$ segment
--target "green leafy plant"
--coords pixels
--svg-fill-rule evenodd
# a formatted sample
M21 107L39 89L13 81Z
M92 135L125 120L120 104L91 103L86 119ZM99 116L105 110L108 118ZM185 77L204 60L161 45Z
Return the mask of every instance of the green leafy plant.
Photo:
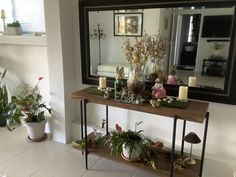
M8 103L8 93L5 83L3 83L3 81L7 71L7 69L6 69L1 73L0 74L0 124L1 122L2 126L5 126L6 119L5 115L6 109L6 107Z
M42 97L40 93L39 92L37 87L39 83L43 78L44 77L39 77L38 81L34 88L32 88L27 84L23 84L18 87L17 90L16 96L12 96L11 101L7 106L7 111L8 109L7 116L7 128L12 131L15 128L11 128L11 125L15 122L19 124L21 123L21 118L22 118L27 122L34 122L38 123L44 120L45 118L45 111L47 111L50 115L51 113L51 109L46 106L44 102L42 102Z
M20 21L16 21L16 22L9 23L8 22L7 27L21 27L20 23L18 22Z
M130 148L130 154L132 154L132 151L136 149L137 146L141 149L141 153L142 153L141 157L139 160L143 162L145 164L150 166L155 170L156 170L157 160L159 151L163 148L163 143L158 141L159 142L154 142L149 138L145 137L141 132L143 132L143 130L137 131L137 127L141 122L135 124L135 131L130 130L126 131L122 130L122 129L117 123L116 126L116 131L111 132L111 136L108 140L109 146L111 150L111 153L121 154L123 150L123 144Z

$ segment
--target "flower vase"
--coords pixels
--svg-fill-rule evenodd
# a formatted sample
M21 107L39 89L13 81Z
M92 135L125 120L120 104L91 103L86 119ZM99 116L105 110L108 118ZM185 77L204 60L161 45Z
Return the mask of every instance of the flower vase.
M159 68L157 63L157 59L151 59L150 62L148 69L148 71L147 75L149 80L154 81L158 76L158 72Z
M150 62L147 73L148 79L154 82L157 77L158 79L158 75L159 71L162 71L163 69L162 62L162 58L161 58L155 57L157 58L152 58L150 61Z
M138 96L142 94L142 93L145 89L145 77L144 66L139 67L137 66L132 66L130 71L129 74L127 82L127 87L128 89L133 95Z

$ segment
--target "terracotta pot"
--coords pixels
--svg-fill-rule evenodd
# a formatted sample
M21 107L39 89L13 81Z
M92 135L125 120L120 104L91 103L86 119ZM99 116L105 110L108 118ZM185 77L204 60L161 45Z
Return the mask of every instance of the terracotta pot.
M38 123L34 122L33 123L31 122L26 122L25 120L24 125L26 126L29 137L32 140L37 140L42 139L45 135L45 126L47 121L46 119Z

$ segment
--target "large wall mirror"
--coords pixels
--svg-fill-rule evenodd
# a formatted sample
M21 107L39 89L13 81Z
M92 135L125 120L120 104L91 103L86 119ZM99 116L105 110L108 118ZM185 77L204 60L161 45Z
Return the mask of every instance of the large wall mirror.
M80 12L80 21L82 64L83 83L88 84L97 84L99 76L107 76L111 87L116 73L116 66L123 67L127 78L130 68L122 48L123 43L128 39L132 42L135 38L147 34L151 36L158 35L165 45L163 53L157 64L151 58L147 63L145 67L147 82L147 87L151 87L154 82L148 76L154 66L168 75L174 66L176 71L176 75L181 82L174 84L164 83L168 94L176 96L179 85L188 85L189 77L195 77L197 81L195 85L190 87L189 98L236 104L236 94L233 93L233 89L236 89L235 84L235 43L235 1L217 1L213 3L212 1L182 1L177 3L168 1L151 2L147 1L126 4L125 1L114 2L84 0L79 2Z

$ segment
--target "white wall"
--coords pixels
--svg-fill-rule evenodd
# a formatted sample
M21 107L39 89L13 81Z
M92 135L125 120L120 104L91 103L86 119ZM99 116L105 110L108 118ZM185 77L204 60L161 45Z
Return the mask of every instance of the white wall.
M52 127L53 139L57 141L65 143L70 142L71 138L71 129L72 121L76 118L78 113L77 108L77 104L78 102L71 99L70 95L74 90L78 89L79 85L76 81L77 79L76 70L79 69L75 58L75 53L78 49L74 48L74 25L72 20L74 15L73 9L74 1L72 0L68 1L58 0L45 1L45 19L46 23L47 43L47 50L49 66L50 88L51 101L52 111L53 109L52 118Z
M43 97L43 101L50 105L49 83L48 64L47 53L47 49L45 39L45 37L27 37L24 39L18 39L18 37L10 36L0 36L0 69L1 73L6 67L7 71L6 78L6 83L10 96L14 95L17 87L22 83L26 83L33 87L37 83L40 76L45 77L38 86L41 94ZM18 44L9 44L5 41L18 41ZM51 126L49 123L46 131L49 132L51 131ZM39 45L38 40L43 41L43 43ZM34 41L33 43L28 41ZM32 44L35 43L36 45Z
M49 91L48 93L49 87L48 64L47 55L47 51L46 44L41 46L35 45L36 46L17 44L18 45L10 44L5 44L1 43L1 35L0 37L0 69L2 72L4 68L7 68L7 72L6 79L7 85L10 95L13 95L17 86L18 86L23 82L27 83L33 87L38 81L38 77L42 76L44 78L39 85L40 91L45 101L50 101Z

